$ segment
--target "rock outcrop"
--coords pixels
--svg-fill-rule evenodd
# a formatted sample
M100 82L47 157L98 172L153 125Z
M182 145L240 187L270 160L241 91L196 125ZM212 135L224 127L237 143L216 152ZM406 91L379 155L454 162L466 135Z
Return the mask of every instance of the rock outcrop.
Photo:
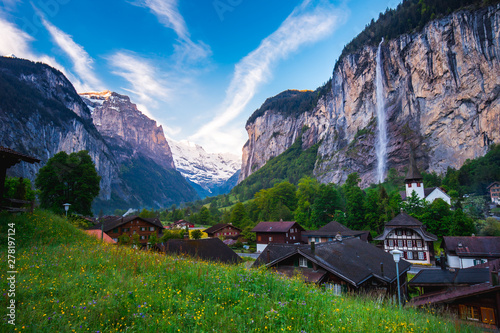
M401 171L407 166L410 147L415 149L419 167L423 170L444 173L449 166L458 168L468 159L476 158L485 154L490 144L500 142L500 4L472 12L463 10L431 22L419 33L403 35L396 39L384 42L382 48L384 90L388 127L388 168L395 168ZM247 124L249 139L243 150L243 165L239 182L261 167L271 157L283 152L291 145L297 136L302 134L304 144L321 141L314 173L320 181L339 183L344 181L349 173L359 172L363 186L376 181L376 163L375 144L377 127L375 75L377 47L366 46L361 50L340 59L332 76L331 91L320 99L317 106L299 115L288 116L276 110L260 110L260 115Z

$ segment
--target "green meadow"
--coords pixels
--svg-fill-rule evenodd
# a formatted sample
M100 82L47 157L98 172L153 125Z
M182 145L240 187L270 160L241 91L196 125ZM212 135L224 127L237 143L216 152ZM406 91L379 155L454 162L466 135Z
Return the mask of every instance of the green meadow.
M2 296L1 332L272 332L472 332L480 330L454 319L407 307L400 309L390 302L368 297L356 296L338 297L313 285L306 285L298 279L289 279L263 269L245 269L244 265L232 266L196 261L190 258L165 256L161 254L102 244L71 225L63 218L43 210L36 213L17 216L0 215L1 268ZM16 276L15 298L9 297L7 255L8 249L7 228L12 222L15 226L16 260L15 264ZM7 307L11 299L15 299L15 325L8 324Z

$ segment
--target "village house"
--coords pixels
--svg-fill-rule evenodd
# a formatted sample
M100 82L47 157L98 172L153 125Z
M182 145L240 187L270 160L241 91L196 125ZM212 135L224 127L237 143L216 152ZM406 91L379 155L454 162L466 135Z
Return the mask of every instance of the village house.
M388 252L396 249L404 252L404 258L411 263L416 264L429 264L434 263L434 251L433 242L438 240L437 236L427 232L424 225L421 222L404 212L402 212L385 225L383 233L375 238L375 240L383 241L384 250Z
M444 236L440 247L445 251L448 266L452 268L466 268L490 261L500 258L500 237L488 236Z
M371 236L369 231L358 231L350 229L338 222L332 221L324 226L317 230L311 230L302 232L302 239L307 238L307 243L315 242L316 244L330 241L335 240L339 234L342 238L351 237L355 237L362 240L366 242L371 241Z
M326 289L332 289L336 295L341 295L347 292L377 292L392 295L397 295L397 282L396 265L392 255L370 244L355 237L351 237L318 244L312 243L308 245L286 244L269 244L254 263L253 267L265 266L271 268L277 272L291 277L300 274L306 282L324 285ZM400 275L401 295L407 295L406 275L411 266L409 262L401 259L398 265Z
M193 240L185 239L184 240L178 239L171 239L164 243L157 244L156 248L163 253L173 255L187 255L191 257L209 261L219 262L229 264L239 264L242 260L238 255L218 238L206 238L204 239Z
M445 201L446 203L451 204L451 198L442 188L438 187L424 188L423 177L419 171L415 160L413 154L410 154L410 162L407 174L405 178L405 191L401 191L400 194L404 202L407 198L411 197L413 192L415 192L419 199L424 199L427 201L432 203L435 200L439 198Z
M163 231L163 225L157 218L144 218L137 216L128 216L126 217L119 217L115 219L111 218L100 222L90 229L101 230L101 226L103 226L103 231L107 233L115 242L118 242L119 237L126 234L131 240L134 234L139 234L139 241L143 247L147 245L152 234L156 234L159 239L162 235Z
M500 182L496 181L489 185L487 188L488 189L490 193L490 197L492 202L498 205L500 205Z
M207 233L207 234L209 238L220 237L232 239L236 240L240 235L242 231L240 228L236 227L231 224L224 223L220 223L213 226L207 229L203 230L203 232Z
M250 231L256 233L257 252L262 252L268 244L291 244L302 243L301 235L304 230L297 222L291 221L281 221L277 222L261 222Z
M422 271L410 281L410 286L422 287L426 288L426 292L419 296L412 299L410 304L417 307L441 307L454 314L460 319L475 323L487 329L496 330L500 329L500 286L499 281L500 261L499 259L470 268L464 269L450 269L449 271L437 270Z
M167 226L165 226L165 229L185 229L186 227L189 228L194 228L194 224L188 221L182 220L178 220L177 222L171 223Z

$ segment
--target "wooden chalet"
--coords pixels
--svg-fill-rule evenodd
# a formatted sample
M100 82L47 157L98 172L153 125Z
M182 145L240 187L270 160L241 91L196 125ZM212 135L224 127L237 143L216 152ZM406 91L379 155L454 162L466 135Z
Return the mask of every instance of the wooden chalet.
M179 220L173 223L172 223L165 227L165 229L185 229L186 227L189 228L194 228L194 224L188 221L184 220Z
M392 295L397 294L397 282L396 265L392 255L370 244L354 237L324 243L307 245L287 244L269 244L253 265L255 268L263 265L287 276L293 276L299 274L304 277L306 282L323 285L328 289L332 289L337 296L347 292L375 292L388 293ZM409 262L402 259L399 263L400 280L402 296L407 294L406 275L411 266Z
M36 158L17 152L9 148L4 147L0 145L0 210L14 211L23 211L23 209L18 208L23 205L23 204L29 203L22 200L18 200L10 198L4 198L5 188L5 184L7 169L21 162L24 162L32 164L41 162Z
M317 230L313 230L307 231L302 232L302 238L307 238L307 243L310 244L314 242L317 244L335 240L337 237L348 238L355 237L367 242L372 240L371 236L369 231L360 231L352 230L340 223L335 221L332 221L324 226Z
M487 188L490 193L490 197L492 202L498 205L500 205L500 182L496 181L492 183L487 187Z
M423 287L425 291L422 295L412 299L410 304L417 307L424 307L428 306L445 308L449 312L453 313L460 319L474 323L490 330L498 331L500 328L500 286L499 282L500 260L495 260L471 268L463 269L451 269L445 272L441 270L434 270L420 273L413 278L410 282L410 286ZM428 289L432 286L435 289Z
M500 258L500 237L490 236L444 236L441 245L446 255L448 266L452 268L466 268L490 261L495 260Z
M209 238L220 237L232 239L238 239L242 231L240 228L236 227L231 224L223 223L220 224L217 224L207 229L203 230L203 232L207 233L207 234Z
M159 239L161 237L164 229L162 224L157 218L144 218L137 216L128 216L126 217L120 217L116 218L110 217L106 220L104 220L95 225L92 229L100 231L102 226L104 232L108 234L115 242L118 242L118 238L123 235L128 235L131 240L134 234L139 234L139 242L146 247L152 234L156 234Z
M280 221L278 222L261 222L250 231L257 233L256 234L257 252L262 252L268 244L291 244L302 243L301 235L304 230L296 221Z
M433 242L438 240L437 236L427 232L424 225L418 220L404 212L402 212L386 224L383 233L374 239L383 241L384 249L387 252L397 249L404 252L404 259L415 264L432 264L435 260Z
M219 262L229 264L238 264L243 260L231 249L218 238L206 238L204 239L193 240L187 239L171 239L164 243L160 243L156 247L158 250L166 254L175 255L186 255L203 260Z

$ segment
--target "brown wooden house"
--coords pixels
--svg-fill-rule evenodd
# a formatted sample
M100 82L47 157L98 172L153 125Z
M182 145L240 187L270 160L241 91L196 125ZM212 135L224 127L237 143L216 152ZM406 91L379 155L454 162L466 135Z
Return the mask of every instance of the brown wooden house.
M278 222L261 222L251 230L256 233L257 252L262 252L268 244L293 244L302 243L302 232L306 230L300 226L296 221L280 221Z
M418 275L410 281L410 285L417 286L428 285L431 283L435 285L439 284L442 289L437 292L433 290L411 300L411 305L419 307L431 306L444 308L453 313L460 319L474 323L488 329L496 330L500 329L500 286L499 282L500 260L494 260L476 267L458 270L454 269L448 272L461 272L463 276L460 281L457 276L450 281L446 280L436 281L437 277L443 274L440 269L434 273L430 272L419 277ZM480 270L486 266L488 267L488 277L484 276L484 270Z
M115 219L111 218L98 223L91 229L96 229L100 230L102 225L104 230L113 240L118 242L118 238L123 235L128 235L131 240L134 234L139 234L139 241L143 246L147 246L150 237L154 232L159 239L162 235L164 229L162 224L157 218L144 218L137 216L128 216L126 217L119 217Z
M217 224L207 229L203 230L203 232L207 233L208 237L211 238L220 237L234 239L240 238L239 237L242 231L240 228L236 227L231 224L221 223L222 224Z
M325 286L325 288L333 290L335 295L340 295L347 292L377 292L397 295L397 281L396 266L392 255L370 244L355 237L351 237L324 243L307 245L287 244L269 244L253 265L257 267L264 265L275 270L280 273L289 276L301 275L307 282ZM407 295L406 275L411 266L409 262L402 260L398 264L400 274L401 294Z

